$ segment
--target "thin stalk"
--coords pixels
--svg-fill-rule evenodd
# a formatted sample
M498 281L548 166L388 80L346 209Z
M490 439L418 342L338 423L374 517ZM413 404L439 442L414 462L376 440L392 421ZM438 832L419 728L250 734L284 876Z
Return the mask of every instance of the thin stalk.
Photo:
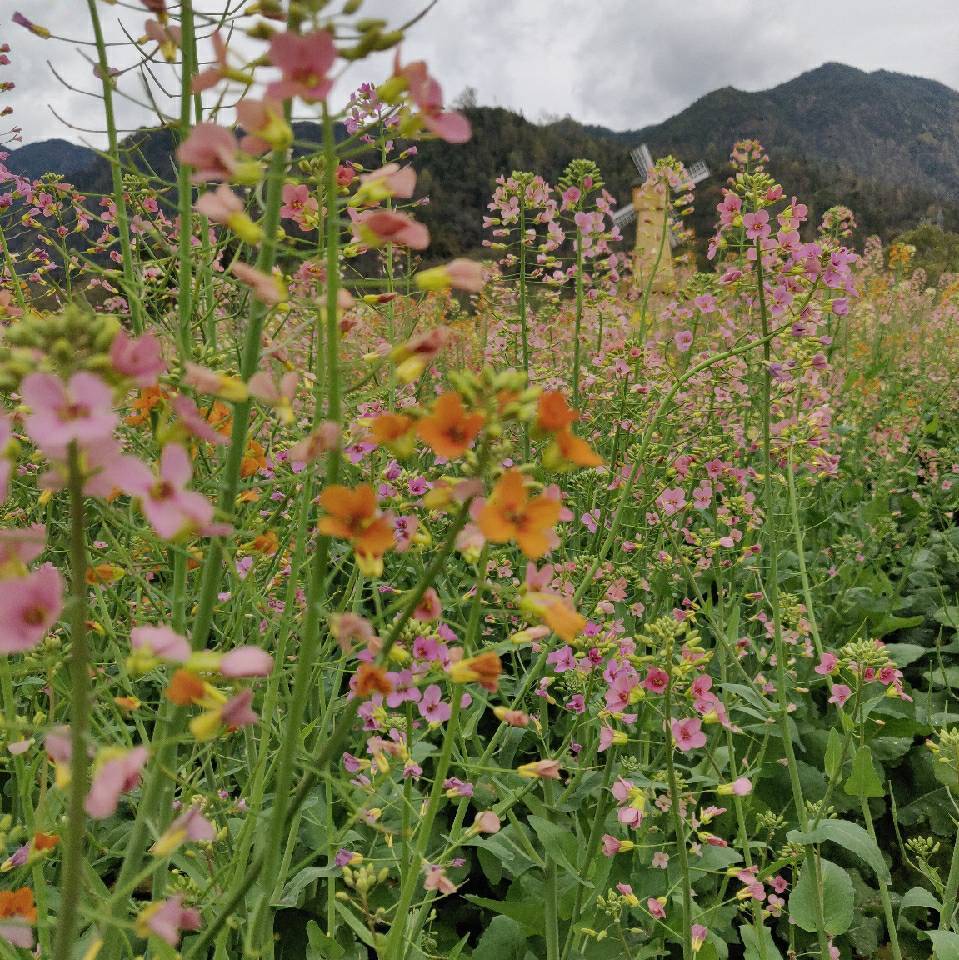
M898 935L889 890L890 884L879 879L879 891L893 960L902 960L902 955L898 939ZM868 800L865 796L860 796L861 809L868 833L875 844L877 839Z
M139 289L135 276L128 215L124 193L113 101L113 87L103 34L95 0L86 0L95 40L108 140L108 154L111 172L112 196L116 209L116 222L120 246L124 293L128 303L133 332L139 334L145 329Z
M178 179L179 236L178 245L178 289L177 296L181 361L188 362L192 353L192 335L193 293L192 288L193 190L190 179L190 166L181 162L178 167ZM181 0L180 13L182 34L181 53L180 135L181 143L189 135L191 120L191 96L195 43L192 0Z
M525 186L521 185L520 211L519 284L518 294L522 345L523 367L526 376L527 386L529 382L529 375L530 357L528 333L528 302L526 264L527 259L525 238L526 230ZM529 426L525 423L523 429L524 457L528 461L530 456Z
M26 309L27 305L22 282L15 268L15 264L7 242L6 237L1 225L0 228L0 250L2 250L4 260L7 270L10 275L15 297L18 305L21 310Z
M950 866L942 899L942 907L940 911L940 919L938 929L946 931L952 930L952 920L956 909L957 897L959 890L959 833L954 843Z
M69 789L66 834L63 849L63 867L53 960L68 960L72 952L77 931L85 868L84 843L86 820L84 805L88 789L89 778L88 735L92 702L92 688L90 678L90 660L86 630L87 608L86 555L83 480L76 443L70 443L68 455L70 515L71 609L70 613L71 737L70 783Z
M573 406L578 408L580 395L580 358L581 346L580 339L584 302L583 265L583 241L582 232L577 226L576 235L576 297L574 335L573 384Z

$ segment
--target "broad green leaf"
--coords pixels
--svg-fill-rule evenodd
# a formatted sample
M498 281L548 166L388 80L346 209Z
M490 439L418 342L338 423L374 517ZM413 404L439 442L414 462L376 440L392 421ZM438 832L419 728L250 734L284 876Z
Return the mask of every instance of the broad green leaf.
M946 931L929 931L927 935L933 944L935 960L959 960L959 934Z
M855 894L852 881L843 869L830 861L822 859L820 863L822 872L822 892L824 929L832 937L846 932L853 923ZM816 902L817 892L815 871L806 866L789 899L788 905L790 917L800 928L814 934L818 929L817 906Z
M869 835L866 830L857 824L843 820L824 820L815 830L807 832L791 831L787 834L787 841L803 845L821 843L827 840L838 844L853 853L872 868L880 882L887 883L892 879L878 846Z
M771 932L768 927L763 926L761 935L762 941L757 937L756 930L751 926L744 924L739 931L744 948L743 960L767 960L782 960L782 956L774 942Z
M893 643L885 645L885 650L893 660L897 667L903 668L911 664L930 653L928 649L917 644L905 643Z
M571 831L543 818L531 815L528 819L530 825L536 833L547 854L567 872L569 876L576 878L578 882L585 883L575 862L576 858L576 841Z
M524 926L507 916L501 915L493 918L482 935L477 946L472 955L474 960L522 960L525 954L527 935Z
M874 767L870 747L862 746L857 751L853 760L852 771L844 786L844 790L848 795L868 798L877 797L882 797L884 793L883 784Z
M301 870L292 878L283 890L281 898L272 905L279 907L296 907L301 893L313 882L318 879L331 877L340 871L335 867L309 867Z
M825 754L825 772L830 779L837 777L839 773L842 760L842 751L843 737L835 727L830 727L827 742Z
M959 605L951 605L939 608L933 614L934 619L941 624L948 627L959 629Z
M901 923L902 915L904 911L917 908L941 910L942 908L940 901L929 891L921 887L913 887L904 894L900 902L899 909L899 916L897 922Z
M307 924L306 930L308 942L308 951L307 960L338 960L346 954L343 947L333 939L323 933L316 921L310 920Z
M518 922L535 934L542 934L544 923L542 902L520 901L499 901L468 894L464 898L477 906L508 917Z

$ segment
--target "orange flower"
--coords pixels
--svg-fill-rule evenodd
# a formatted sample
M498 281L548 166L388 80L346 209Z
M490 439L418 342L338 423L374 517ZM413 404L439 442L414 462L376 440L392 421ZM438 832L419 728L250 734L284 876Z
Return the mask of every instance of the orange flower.
M393 691L393 686L387 677L385 671L380 667L367 663L362 663L356 673L354 691L358 697L367 697L376 692L385 695Z
M465 659L451 664L447 672L451 680L455 683L462 683L477 682L490 692L496 692L499 678L502 672L502 666L500 658L495 652L488 651L474 657Z
M138 709L141 705L141 701L135 697L119 696L113 698L114 702L119 708L125 712L132 712Z
M543 454L543 465L548 469L564 472L579 467L594 467L602 465L604 461L590 446L587 442L573 434L568 428L555 434L554 440L546 449Z
M137 397L130 405L133 412L125 418L126 425L138 426L148 422L150 418L150 412L163 401L165 395L163 390L159 387L154 386L142 389Z
M178 706L188 706L202 700L206 694L206 685L200 677L186 669L177 669L173 675L166 691L166 696L170 701Z
M533 559L543 556L550 548L549 533L560 516L560 502L541 495L532 499L528 497L522 475L518 471L510 470L502 475L480 513L478 524L484 536L491 542L502 543L515 540L524 554Z
M382 572L382 556L389 550L393 549L395 541L391 524L379 511L373 489L369 485L363 484L354 489L339 485L331 485L321 493L320 502L327 515L319 520L319 530L323 534L348 540L352 544L360 570L370 576L379 576Z
M371 423L371 439L378 445L384 446L400 457L405 457L411 455L414 448L413 421L410 417L400 414L387 413L377 417Z
M441 395L435 402L432 414L420 420L417 428L419 435L432 449L437 455L450 459L461 456L472 444L483 425L484 417L482 413L468 414L463 405L462 398L458 392L453 391Z
M537 413L537 427L541 430L548 433L557 433L567 430L578 418L578 412L569 406L562 392L558 391L546 391L539 395Z
M40 852L56 847L60 841L60 837L56 834L49 834L41 832L35 832L33 840L33 850Z
M88 568L86 572L86 582L90 585L95 585L110 584L121 578L124 573L123 568L109 563L105 563L94 566Z
M531 592L522 597L521 606L538 618L542 620L562 639L567 642L572 642L586 626L586 620L564 598L554 594L542 592Z
M249 549L253 552L260 553L269 556L275 555L279 547L279 541L277 533L273 529L263 534L258 535L249 545Z
M256 441L250 438L241 463L241 477L246 478L253 476L259 470L265 468L267 464L264 447Z
M35 922L37 917L32 890L28 887L22 887L13 891L0 891L0 918L15 918L31 924Z

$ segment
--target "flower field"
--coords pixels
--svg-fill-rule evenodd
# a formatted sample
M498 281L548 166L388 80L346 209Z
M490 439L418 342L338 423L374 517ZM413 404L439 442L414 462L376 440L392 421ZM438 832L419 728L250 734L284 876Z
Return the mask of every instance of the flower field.
M224 17L164 0L128 4L138 38L121 53L102 39L102 3L82 7L108 135L112 192L85 196L55 171L34 180L0 167L0 510L0 957L99 960L537 960L959 958L959 708L959 279L947 273L931 288L906 245L854 244L855 212L839 206L816 218L777 182L775 162L755 140L733 144L705 262L671 254L696 195L680 161L657 158L642 189L657 211L653 249L634 250L612 219L619 206L592 159L575 159L554 184L534 172L504 170L490 192L483 250L443 264L431 259L415 143L435 137L469 150L470 118L448 106L426 63L406 60L400 43L418 28L363 18L359 3L265 2ZM130 69L164 67L177 85L175 183L151 174L122 151L113 111ZM396 51L391 77L346 94L340 70L382 50ZM17 13L14 22L56 46L58 30Z

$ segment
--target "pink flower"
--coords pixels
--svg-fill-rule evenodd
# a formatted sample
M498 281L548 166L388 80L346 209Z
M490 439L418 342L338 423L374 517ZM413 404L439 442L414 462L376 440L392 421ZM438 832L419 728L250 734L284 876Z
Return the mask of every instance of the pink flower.
M25 566L30 563L42 553L45 543L45 527L40 524L35 524L28 527L19 528L0 529L0 568L8 568L12 565L17 566Z
M707 739L701 728L702 724L700 718L687 718L680 721L674 720L671 724L672 735L675 746L683 753L705 746Z
M234 261L229 269L234 276L250 288L255 298L268 306L273 306L286 300L286 291L281 279L275 274L268 274L240 261Z
M651 862L651 867L658 869L667 869L669 862L669 855L663 851L658 851L654 853Z
M259 100L247 96L237 104L236 109L238 121L246 133L240 141L240 148L248 154L258 156L271 149L286 149L293 140L293 132L285 118L282 104L269 97Z
M158 481L136 491L144 514L162 540L170 540L182 533L194 530L203 531L208 527L213 517L213 506L201 494L185 489L193 474L188 452L179 444L168 444L162 450Z
M649 912L652 917L659 920L665 919L666 913L663 905L657 898L649 898L646 905Z
M115 336L110 349L111 362L115 370L130 379L140 387L152 386L166 369L158 339L151 333L146 333L136 338L131 338L122 328Z
M282 192L283 205L280 210L280 216L284 219L292 219L303 228L305 228L307 213L315 213L318 209L317 199L311 195L307 185L287 183L283 185Z
M281 70L282 79L269 84L267 91L268 96L280 100L298 97L307 102L314 102L324 99L331 89L332 81L326 76L336 59L336 50L332 36L326 30L318 30L303 36L289 31L275 34L270 41L269 56L271 63Z
M394 76L403 79L406 83L411 98L419 109L423 123L429 131L447 142L454 143L463 143L469 140L471 133L470 123L463 115L453 112L444 112L442 108L442 90L438 82L430 76L424 61L416 61L401 67L398 50L394 62Z
M87 451L83 461L86 474L84 493L89 496L109 499L120 492L135 496L143 487L152 483L152 475L149 468L135 457L122 453L120 445L115 439L110 438L94 445ZM61 485L58 478L57 485Z
M445 871L441 866L433 865L426 866L426 874L423 886L428 891L435 891L443 895L449 895L455 892L457 888L455 884L447 877Z
M57 376L44 373L32 373L24 379L21 389L23 400L33 411L25 418L24 425L30 437L45 454L60 459L65 455L67 445L73 441L81 445L102 442L110 437L119 419L113 409L112 390L98 377L88 372L80 372L73 375L65 386Z
M409 200L413 195L417 178L416 171L410 166L401 167L396 163L389 163L383 167L360 176L361 186L357 192L357 198L364 201L377 201L391 197Z
M482 264L465 258L457 258L447 264L427 269L416 274L414 280L419 288L425 290L444 290L450 288L459 289L471 293L481 292L485 284L485 274Z
M500 830L501 824L500 818L493 811L484 811L477 814L473 824L473 828L477 833L490 834L495 834Z
M94 776L84 805L87 813L92 819L103 819L115 813L121 795L132 790L139 785L143 768L148 758L148 750L142 746L126 751L120 751L119 755L113 755L100 764Z
M705 943L708 936L708 931L706 927L700 924L694 924L691 929L691 945L694 953L698 952Z
M24 577L0 580L0 653L22 652L35 647L43 638L56 621L62 608L63 582L57 569L48 563L29 573Z
M430 723L443 723L450 719L451 713L451 705L442 700L442 690L437 684L430 684L423 692L422 696L417 705L417 709L422 717Z
M820 675L825 676L834 673L839 661L835 653L826 652L821 655L820 663L814 668L814 672Z
M678 351L684 353L689 350L693 342L693 335L689 330L684 330L676 333L674 337L674 345Z
M846 684L834 684L832 688L832 694L827 702L836 704L837 706L842 707L852 695L852 691Z
M289 449L289 457L292 463L309 463L315 461L319 456L336 448L339 442L341 430L338 424L333 421L323 421L316 430Z
M266 677L272 672L274 661L272 656L257 646L241 646L223 655L219 664L219 671L222 676L228 678L259 677Z
M174 852L185 842L210 842L216 837L216 831L212 823L203 815L199 806L194 804L185 812L175 819L154 844L150 851L156 856L168 856Z
M224 726L231 730L237 729L256 723L258 716L251 708L253 693L252 689L247 688L228 701L222 708L220 712L220 718Z
M188 137L178 148L177 155L179 161L195 168L190 180L194 183L202 183L208 181L231 181L238 168L237 155L239 147L236 137L230 130L213 123L205 122L197 125L192 129Z
M151 934L159 938L174 948L180 941L181 931L195 931L201 928L201 916L196 909L182 907L183 896L178 894L168 899L151 905L141 912L137 919L136 926L138 935L145 937Z
M194 401L184 394L178 394L171 400L171 405L185 430L191 435L218 445L224 445L229 443L229 439L214 429L208 421L203 417Z
M429 232L425 226L400 212L385 210L369 210L355 215L353 226L355 239L371 247L379 247L387 242L417 250L425 249L429 244Z
M620 840L613 836L605 833L602 838L603 854L608 857L613 857L619 852L621 845Z
M742 219L746 232L746 237L751 240L760 239L764 239L770 235L771 229L768 224L769 218L769 213L765 210L760 210L754 213L748 213L744 215Z
M158 659L180 663L184 662L190 657L192 650L189 640L185 637L166 626L148 626L135 627L131 632L131 645L134 650L141 650Z
M413 613L413 618L422 622L431 622L437 620L442 614L442 604L438 595L435 589L431 587L426 590L423 597Z
M216 85L225 75L228 68L227 59L227 47L220 30L216 30L211 37L214 49L215 66L207 68L194 76L192 82L192 92L197 93L202 92Z
M667 672L658 667L648 668L646 677L642 682L641 686L651 693L660 694L665 692L669 683L669 676Z

